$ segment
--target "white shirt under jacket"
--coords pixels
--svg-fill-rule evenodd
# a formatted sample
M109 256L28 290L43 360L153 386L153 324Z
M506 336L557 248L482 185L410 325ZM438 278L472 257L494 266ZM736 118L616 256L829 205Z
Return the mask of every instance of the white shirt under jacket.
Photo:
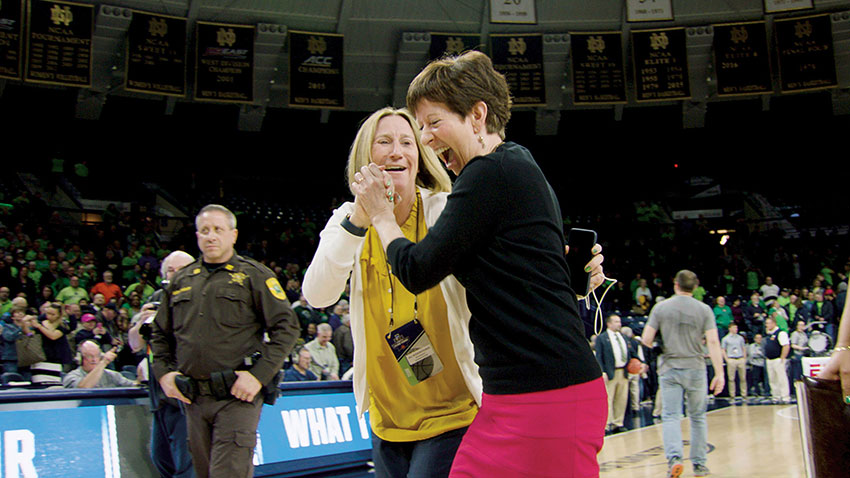
M354 212L354 202L346 202L336 209L321 233L318 248L304 278L302 292L309 303L315 307L327 307L338 301L347 281L351 276L350 293L350 324L354 347L354 366L353 387L359 417L368 409L370 404L366 376L366 343L365 336L362 273L359 261L366 238L355 236L341 227L342 220ZM482 384L474 358L474 351L469 335L468 325L471 315L466 302L466 291L452 274L439 282L447 307L449 331L458 365L470 392L480 407L482 391ZM445 206L448 193L435 193L419 187L427 227L432 228Z

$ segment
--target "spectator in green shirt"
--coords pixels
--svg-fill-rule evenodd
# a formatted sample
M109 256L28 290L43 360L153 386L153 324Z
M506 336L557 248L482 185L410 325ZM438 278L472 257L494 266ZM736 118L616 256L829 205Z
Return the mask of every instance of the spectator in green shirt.
M733 320L733 316L731 308L726 303L725 297L721 296L717 296L713 310L718 331L718 335L722 334L724 337L728 332L728 328Z
M83 299L87 301L89 300L89 296L85 288L80 287L80 282L78 277L75 275L70 277L69 282L69 286L62 289L56 296L56 300L66 305L75 304L79 304L80 300Z
M132 284L125 289L124 294L129 299L132 293L136 292L140 294L140 298L142 303L146 302L149 297L155 292L155 289L150 285L145 277L140 277L137 282Z

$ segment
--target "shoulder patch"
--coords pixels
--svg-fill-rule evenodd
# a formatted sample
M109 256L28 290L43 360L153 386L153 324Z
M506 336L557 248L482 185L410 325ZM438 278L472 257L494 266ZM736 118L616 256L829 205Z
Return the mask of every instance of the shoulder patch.
M272 295L276 298L280 300L287 300L286 295L279 283L278 279L273 277L266 280L265 283Z
M196 275L200 273L201 271L201 269L199 268L194 268L191 273L192 275Z
M235 267L231 264L227 264L226 266L225 264L225 269L229 271L232 271L234 268Z

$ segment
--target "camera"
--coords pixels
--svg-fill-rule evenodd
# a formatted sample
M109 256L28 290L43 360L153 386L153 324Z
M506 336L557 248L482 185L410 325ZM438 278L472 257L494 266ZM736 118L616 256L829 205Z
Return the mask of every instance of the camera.
M139 328L139 332L144 340L149 341L151 337L152 329L151 325L154 320L156 315L154 314L147 318L142 324Z

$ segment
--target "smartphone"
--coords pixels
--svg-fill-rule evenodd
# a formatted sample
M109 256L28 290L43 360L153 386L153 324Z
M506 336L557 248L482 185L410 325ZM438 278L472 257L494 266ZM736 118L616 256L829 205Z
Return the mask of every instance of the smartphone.
M597 241L597 235L595 231L591 230L576 228L572 228L569 233L568 238L569 252L566 256L572 287L575 291L579 299L586 297L590 291L590 280L591 274L583 270L593 257L592 250Z

